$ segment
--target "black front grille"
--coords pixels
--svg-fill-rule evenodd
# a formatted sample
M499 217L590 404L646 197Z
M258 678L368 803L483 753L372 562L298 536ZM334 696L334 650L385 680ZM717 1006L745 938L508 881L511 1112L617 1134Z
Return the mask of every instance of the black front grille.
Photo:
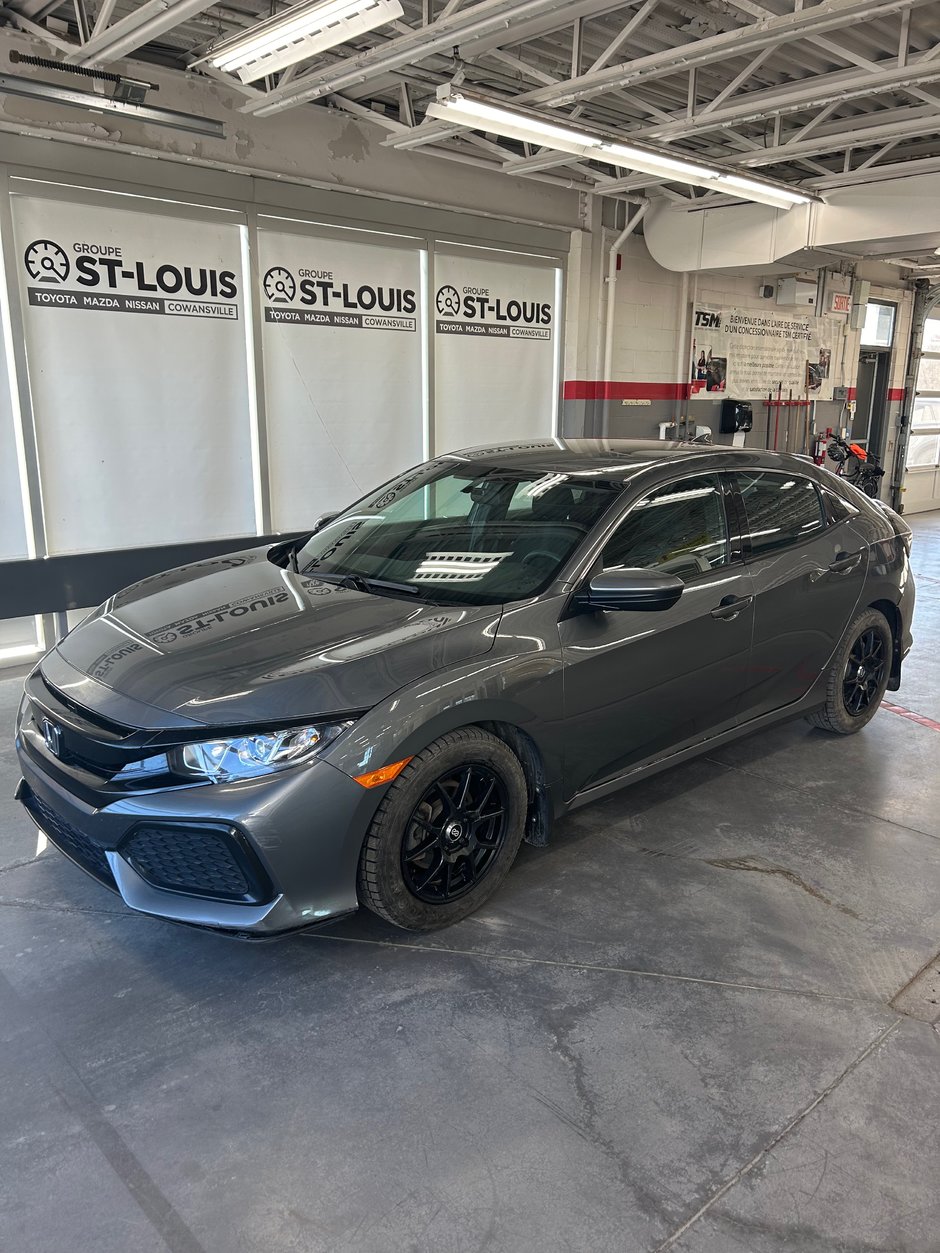
M41 799L35 792L27 788L22 797L23 803L48 839L81 867L105 885L116 891L116 884L104 851L77 828L68 822Z
M257 903L270 899L271 892L265 876L248 851L231 831L207 827L154 826L138 826L121 845L120 852L138 874L154 887L177 892L222 900Z

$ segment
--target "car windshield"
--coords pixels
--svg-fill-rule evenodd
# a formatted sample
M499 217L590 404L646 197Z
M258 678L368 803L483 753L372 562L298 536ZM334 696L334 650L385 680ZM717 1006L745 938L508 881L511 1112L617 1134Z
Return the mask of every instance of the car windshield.
M621 490L622 485L575 474L457 464L451 460L426 464L385 486L316 532L297 553L297 567L303 574L334 579L345 577L365 591L412 596L440 603L490 604L524 599L543 591Z

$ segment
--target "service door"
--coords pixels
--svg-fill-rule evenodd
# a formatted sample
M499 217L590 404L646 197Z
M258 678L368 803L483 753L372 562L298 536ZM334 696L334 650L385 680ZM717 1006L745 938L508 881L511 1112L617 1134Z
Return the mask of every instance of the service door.
M678 602L667 611L582 611L561 621L560 630L565 663L566 745L566 790L569 795L618 776L647 759L663 755L678 744L704 736L735 717L746 679L753 611L750 578L731 540L722 478L714 474L690 476L661 487L634 504L605 546L599 563L604 568L656 568L679 575L686 586Z
M736 473L746 518L745 549L755 597L754 633L748 682L742 712L749 718L789 705L804 696L826 666L853 615L866 575L868 556L864 538L856 531L852 516L831 523L815 484L806 478L783 471L762 470Z

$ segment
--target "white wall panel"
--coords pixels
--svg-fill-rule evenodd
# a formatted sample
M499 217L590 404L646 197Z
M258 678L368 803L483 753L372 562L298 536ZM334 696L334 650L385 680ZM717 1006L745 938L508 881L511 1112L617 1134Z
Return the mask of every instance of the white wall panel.
M0 352L0 560L27 556L27 535L24 504L20 482L19 462L14 428L12 395L10 383L9 364L4 353Z
M433 306L435 321L435 452L443 452L470 445L542 437L553 434L557 396L557 359L560 311L557 306L557 272L556 268L467 248L455 253L440 252L435 256Z
M67 553L254 533L254 512L251 438L239 227L231 214L209 222L126 207L143 203L108 196L98 205L17 195L13 207L30 383L37 433L49 551Z
M423 460L424 437L421 284L421 251L417 245L380 246L353 240L266 228L259 231L258 276L262 286L263 351L272 523L275 530L304 529L322 512L343 507L399 471Z

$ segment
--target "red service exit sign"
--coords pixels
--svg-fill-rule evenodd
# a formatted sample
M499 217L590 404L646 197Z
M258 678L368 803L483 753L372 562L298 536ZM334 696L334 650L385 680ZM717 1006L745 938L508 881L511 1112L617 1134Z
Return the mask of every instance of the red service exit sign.
M849 313L851 310L851 295L848 293L833 293L831 299L831 312L842 313Z

